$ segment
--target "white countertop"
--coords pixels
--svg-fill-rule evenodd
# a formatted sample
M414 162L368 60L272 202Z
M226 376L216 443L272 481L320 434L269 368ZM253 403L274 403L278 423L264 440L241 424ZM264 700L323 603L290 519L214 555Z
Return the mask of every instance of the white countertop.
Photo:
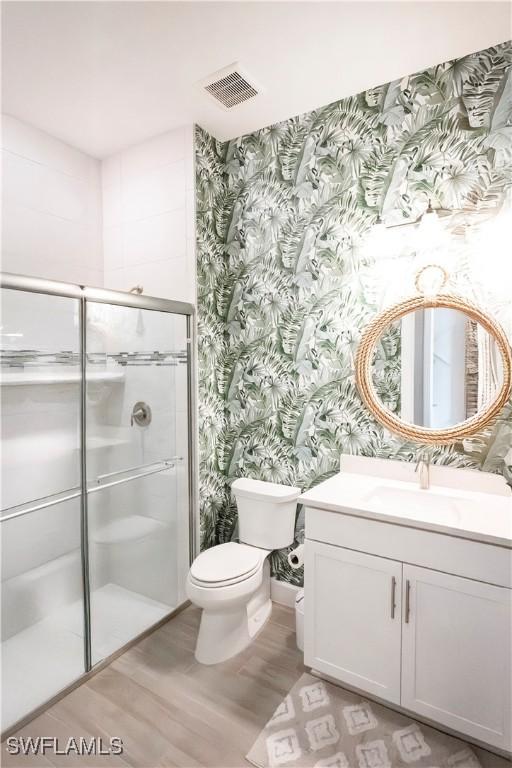
M512 548L512 494L490 493L432 484L428 490L420 490L419 483L343 471L299 496L299 502L310 508L318 508L338 513L457 536L476 541ZM466 470L452 470L459 473Z

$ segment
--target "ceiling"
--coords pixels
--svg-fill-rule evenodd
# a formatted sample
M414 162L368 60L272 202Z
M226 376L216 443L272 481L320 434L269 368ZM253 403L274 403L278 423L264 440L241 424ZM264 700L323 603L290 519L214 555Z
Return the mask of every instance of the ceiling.
M175 127L196 122L224 141L426 67L509 39L512 9L508 2L363 2L349 2L2 2L3 111L30 123L98 158ZM259 96L227 112L199 89L197 82L237 60L265 90Z

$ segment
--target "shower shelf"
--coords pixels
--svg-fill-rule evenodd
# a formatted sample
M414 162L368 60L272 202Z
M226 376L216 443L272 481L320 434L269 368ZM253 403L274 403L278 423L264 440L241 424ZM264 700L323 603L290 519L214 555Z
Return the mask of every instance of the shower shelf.
M150 517L135 514L113 520L97 529L91 531L93 542L97 544L114 544L132 541L141 540L145 538L162 532L170 526L160 521Z
M131 441L127 435L126 439L115 436L99 436L93 435L87 438L87 451L95 450L99 450L118 446L129 445Z
M68 384L80 384L81 379L81 375L79 371L72 371L59 373L34 371L26 372L8 372L2 371L0 382L1 386L53 385ZM124 382L125 378L125 372L116 372L107 371L103 372L87 372L87 383L110 383L115 384Z

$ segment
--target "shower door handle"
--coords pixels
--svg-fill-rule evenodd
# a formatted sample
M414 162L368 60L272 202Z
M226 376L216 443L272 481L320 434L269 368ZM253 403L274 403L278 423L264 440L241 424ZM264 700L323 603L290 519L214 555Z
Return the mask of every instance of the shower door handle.
M57 494L53 497L49 496L38 499L32 503L28 502L11 507L0 511L0 523L12 519L48 508L80 497L82 491L78 488L72 489L68 492L64 492L65 496Z
M154 469L162 464L172 466L176 463L184 461L182 456L173 456L161 460L155 461L145 464L130 467L103 474L97 476L97 483L99 484L107 479L121 475L131 473L136 473L145 470Z
M106 475L100 475L97 479L98 484L87 489L88 494L104 489L116 486L127 482L172 469L175 467L175 460L173 458L135 468L116 471ZM109 482L102 482L103 478L129 473L127 472L135 472L127 477L120 478Z

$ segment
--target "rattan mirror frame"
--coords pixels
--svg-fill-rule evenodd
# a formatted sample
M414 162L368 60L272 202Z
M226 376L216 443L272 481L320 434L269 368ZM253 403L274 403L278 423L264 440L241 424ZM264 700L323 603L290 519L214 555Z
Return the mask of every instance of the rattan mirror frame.
M440 445L453 443L481 431L495 419L511 395L512 387L512 354L509 342L501 326L482 310L475 305L460 297L444 294L439 294L433 297L416 296L392 306L377 316L363 333L356 355L356 385L363 401L378 422L395 434L405 439L422 444ZM384 330L389 324L418 309L436 308L437 307L459 310L484 327L495 340L503 361L503 383L493 402L485 409L466 420L448 429L430 429L405 422L382 405L377 395L372 378L372 366L374 350Z

